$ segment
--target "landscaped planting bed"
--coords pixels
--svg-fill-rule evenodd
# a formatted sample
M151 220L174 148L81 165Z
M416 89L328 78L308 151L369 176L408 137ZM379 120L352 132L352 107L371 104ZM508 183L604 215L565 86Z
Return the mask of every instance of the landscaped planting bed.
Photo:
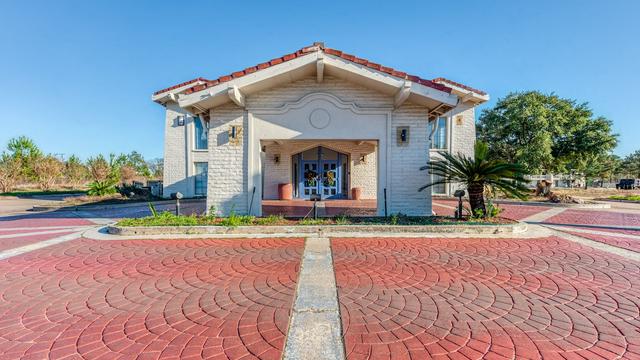
M640 195L635 194L633 195L617 195L609 196L608 199L614 200L618 200L634 202L640 202Z
M289 218L273 215L266 217L258 217L232 214L228 217L206 216L191 215L187 216L178 216L168 211L154 216L139 218L130 218L119 221L115 226L128 227L161 226L224 226L228 227L245 226L274 226L335 225L391 225L395 226L438 225L504 225L517 223L517 221L505 218L496 217L492 218L470 218L456 219L452 217L438 216L417 216L393 215L386 217L357 217L339 216L315 219L311 218Z

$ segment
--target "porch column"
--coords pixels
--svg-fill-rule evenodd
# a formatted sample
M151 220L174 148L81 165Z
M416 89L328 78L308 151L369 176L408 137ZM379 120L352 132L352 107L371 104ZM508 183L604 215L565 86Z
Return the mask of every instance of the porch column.
M251 113L248 113L247 154L247 190L247 209L249 209L249 215L260 216L262 215L262 186L261 149L260 138L256 135L255 128L255 120Z

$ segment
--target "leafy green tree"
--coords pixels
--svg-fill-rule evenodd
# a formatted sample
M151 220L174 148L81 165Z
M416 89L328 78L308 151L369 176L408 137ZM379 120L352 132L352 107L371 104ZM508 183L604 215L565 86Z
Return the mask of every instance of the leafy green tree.
M136 151L132 151L132 152L126 155L126 164L134 169L138 175L147 178L151 177L151 172L147 163L142 155Z
M36 180L36 175L34 170L34 166L37 160L41 158L43 154L33 140L25 136L21 136L19 137L10 139L7 145L7 149L10 155L20 163L21 167L21 175L26 178L32 180Z
M589 183L596 179L603 180L607 179L612 180L615 175L620 172L621 160L618 156L611 154L605 154L603 155L587 155L573 163L574 168L582 169L579 174L583 174L585 178L584 187L586 189Z
M553 94L546 94L536 91L513 93L498 101L494 108L482 111L478 125L478 138L489 144L491 157L501 159L511 163L520 163L528 172L536 173L573 171L583 173L587 170L589 162L585 158L596 159L609 153L617 144L617 135L612 133L612 122L603 117L595 117L587 103L578 104L575 100L565 99Z
M152 177L156 179L162 179L163 175L164 168L163 167L163 159L161 158L154 158L156 159L152 159L147 162L148 166L149 169L151 173L151 177Z
M487 211L484 200L486 187L491 187L494 191L499 191L509 196L525 199L529 190L525 187L524 170L520 165L500 160L494 160L489 157L489 149L486 143L477 140L475 145L474 158L461 154L453 155L446 152L442 152L443 161L432 162L419 170L428 170L429 174L436 175L439 179L420 188L419 192L437 184L460 183L464 185L468 192L472 215L480 214L486 217Z
M84 184L88 176L88 169L76 155L71 155L68 159L65 164L64 171L64 175L68 184L74 188L78 188Z
M622 166L622 172L626 176L636 178L640 178L640 150L636 150L636 151L626 156L623 161Z

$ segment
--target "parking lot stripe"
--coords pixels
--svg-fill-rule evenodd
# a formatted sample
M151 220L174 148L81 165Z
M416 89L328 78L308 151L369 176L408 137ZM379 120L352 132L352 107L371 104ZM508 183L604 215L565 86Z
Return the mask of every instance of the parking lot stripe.
M566 208L553 208L546 210L536 214L532 215L521 220L521 221L528 222L541 222L545 220L561 213L568 209Z
M50 246L79 238L83 231L81 231L51 239L15 248L3 251L0 252L0 261L8 258L26 253L32 251Z

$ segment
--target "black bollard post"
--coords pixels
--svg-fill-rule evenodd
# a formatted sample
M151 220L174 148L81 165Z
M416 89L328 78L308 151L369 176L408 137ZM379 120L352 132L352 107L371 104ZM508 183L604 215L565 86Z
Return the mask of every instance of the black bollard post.
M387 211L387 190L388 189L384 188L384 213L385 219L388 216Z

